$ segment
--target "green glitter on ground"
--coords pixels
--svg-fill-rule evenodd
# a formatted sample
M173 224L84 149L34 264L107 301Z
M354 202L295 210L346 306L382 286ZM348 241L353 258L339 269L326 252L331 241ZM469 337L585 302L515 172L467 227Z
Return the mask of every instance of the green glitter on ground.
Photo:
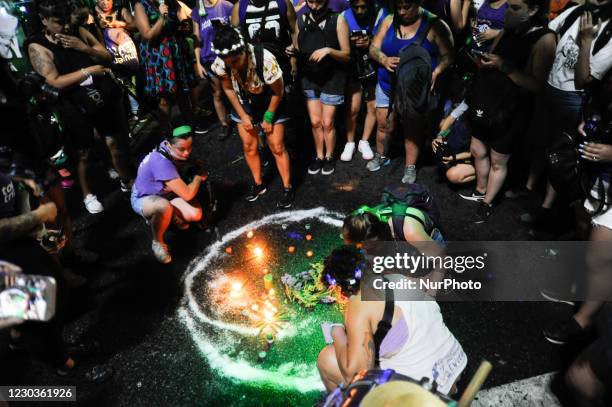
M246 364L255 369L263 369L280 375L279 384L263 380L246 381L227 376L229 368L225 372L218 370L213 381L207 389L207 398L217 404L236 406L252 405L271 406L311 406L322 399L323 391L303 392L286 387L285 379L312 377L316 375L316 358L325 344L320 324L324 322L342 322L343 318L337 304L318 304L311 309L307 309L286 299L281 279L284 274L296 275L311 268L312 263L321 262L336 247L341 244L337 228L321 222L311 220L307 231L304 223L290 223L284 228L279 225L266 226L256 230L252 238L242 237L229 242L233 249L231 255L221 254L210 270L224 270L230 278L237 274L255 292L264 292L262 268L267 268L274 277L273 285L277 295L277 308L288 319L286 336L284 330L275 339L264 360L258 360L259 353L267 348L265 338L240 336L206 324L198 327L205 338L216 346L219 352L237 362ZM202 272L191 289L201 297L205 297L212 276ZM266 256L262 265L249 255L255 245L265 248ZM220 311L212 304L208 305L202 300L202 309L214 315ZM248 318L239 315L233 319L223 318L226 322L245 324ZM312 235L312 241L305 240L306 233ZM295 247L293 254L288 251L289 245ZM312 257L305 256L308 251L313 251Z

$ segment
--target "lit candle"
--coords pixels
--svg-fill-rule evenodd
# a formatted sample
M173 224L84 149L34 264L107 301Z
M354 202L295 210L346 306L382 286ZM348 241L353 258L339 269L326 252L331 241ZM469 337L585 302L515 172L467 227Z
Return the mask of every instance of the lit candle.
M294 253L295 251L295 246L289 246L288 248L288 252L290 253Z
M264 277L264 286L266 290L269 290L273 288L273 278L272 274L266 274Z
M247 233L247 237L250 238L252 238L254 236L254 232L252 231L248 231Z
M312 235L309 234L308 233L305 237L307 241L310 241L312 239Z
M307 258L308 257L312 257L314 254L312 250L308 250L306 253Z

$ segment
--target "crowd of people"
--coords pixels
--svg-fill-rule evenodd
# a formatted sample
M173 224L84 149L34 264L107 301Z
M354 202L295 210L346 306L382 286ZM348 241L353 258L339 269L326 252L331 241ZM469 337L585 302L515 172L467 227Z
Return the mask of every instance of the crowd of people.
M39 0L32 11L38 21L29 28L22 50L35 75L26 75L37 95L26 94L11 61L21 50L1 43L2 77L0 100L8 128L0 142L0 242L0 259L15 262L25 271L36 258L54 275L61 266L57 250L67 259L72 255L72 226L63 191L76 179L85 209L93 215L105 211L91 180L92 149L103 142L110 155L109 172L130 197L133 210L151 227L153 256L164 265L173 259L163 236L171 224L182 230L194 225L206 227L202 196L208 175L199 165L189 167L194 137L214 130L222 141L237 133L252 180L244 200L252 202L267 192L261 168L273 157L282 186L276 208L291 209L295 199L294 172L285 135L290 124L304 119L297 111L306 111L315 151L304 152L313 159L302 171L329 176L340 170L335 161L350 162L358 151L365 171L378 172L403 151L404 169L396 184L415 185L423 176L418 167L433 160L450 184L474 184L471 192L460 196L475 203L472 223L487 223L500 199L540 198L540 209L522 216L519 221L544 228L556 224L555 214L571 207L577 214L583 208L591 216L590 242L612 242L612 213L609 209L612 154L612 0L448 0L257 0L137 1L99 0L92 4L66 0ZM408 207L399 222L369 206L347 217L344 233L347 245L371 240L442 241L435 219L425 211ZM370 366L374 359L345 349L355 338L336 331L336 344L322 352L318 364L328 390L347 380L354 369ZM441 320L438 309L430 304L421 312L430 316L423 329L439 329L444 362L453 366L443 387L448 394L465 364L465 353ZM581 195L572 195L566 191L570 167L558 170L550 158L566 133L579 143L580 172L590 181ZM573 318L545 329L545 337L555 343L566 343L588 330L603 301L585 301ZM581 400L595 400L603 395L605 365L583 357L575 369L590 369L595 381L584 384L572 369L567 377ZM131 127L145 119L158 124L156 148L137 163L129 153ZM608 254L591 249L587 261L590 286L612 293L612 260ZM60 318L44 328L59 374L67 374L75 365L59 339ZM384 306L365 309L357 299L350 306L364 317L346 322L347 329L365 330L371 338ZM203 92L210 92L216 120L210 128L201 127ZM52 117L61 137L38 138L51 127L30 117ZM41 203L35 210L20 202L17 185ZM414 311L397 304L392 324L409 317ZM359 282L331 263L328 275ZM415 350L411 339L394 350L407 355ZM109 373L101 368L90 373L92 380L103 380ZM345 248L339 252L359 263L358 255ZM353 284L344 288L348 297L359 297ZM54 257L49 260L38 242L41 238ZM387 360L382 352L381 365L395 366L398 359ZM597 353L610 348L598 343Z

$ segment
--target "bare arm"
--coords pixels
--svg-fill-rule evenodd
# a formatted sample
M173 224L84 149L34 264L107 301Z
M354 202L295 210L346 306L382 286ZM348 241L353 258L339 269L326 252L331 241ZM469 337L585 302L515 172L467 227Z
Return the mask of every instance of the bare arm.
M141 3L136 3L135 8L135 24L138 30L141 35L143 40L150 41L154 39L160 35L162 31L165 20L165 15L161 14L160 16L153 26L150 25L148 17L145 12L144 8Z
M282 100L283 95L284 91L284 86L282 77L269 85L272 91L272 94L269 105L267 110L275 113Z
M451 20L453 27L453 31L457 33L462 31L466 27L469 12L469 8L471 4L471 0L450 0L450 8Z
M197 174L193 179L191 183L187 184L180 178L176 178L169 181L165 182L166 187L178 196L186 201L191 201L195 197L199 190L201 184L202 178Z
M177 0L177 1L179 5L179 9L177 13L177 18L178 16L179 21L181 21L192 18L191 17L191 12L192 12L191 8L184 3L179 0Z
M134 19L131 14L127 8L122 8L121 13L124 20L125 24L124 28L128 31L130 32L134 32L137 30L136 25Z
M387 57L381 50L382 42L386 34L388 29L391 27L392 19L387 16L382 23L378 31L372 40L369 50L369 54L372 59L380 64L384 65L384 61Z
M296 11L293 4L290 0L286 0L287 13L287 17L291 35L291 42L295 48L297 42L297 36L298 32ZM293 54L290 58L290 62L292 71L292 75L296 75L298 70L297 65L297 59Z
M108 63L112 62L112 55L108 51L105 46L98 41L88 30L82 27L79 27L79 35L84 41L87 46L81 50L91 56L96 62L104 63Z
M89 75L94 75L100 72L104 72L108 69L98 65L89 67L66 74L62 75L59 74L53 60L53 56L49 50L37 44L30 44L28 49L29 58L33 68L39 75L43 76L48 84L59 89L67 88L78 84L86 80Z
M224 92L230 103L240 118L241 118L247 115L242 106L234 89L233 88L231 79L228 73L227 75L221 77Z
M6 242L20 237L27 236L38 227L45 222L54 220L57 215L57 209L54 203L47 203L40 206L35 210L18 216L0 219L0 242Z
M345 62L345 63L350 61L350 46L348 25L344 19L345 18L338 18L337 25L337 34L340 47L340 50L335 49L331 48L329 55L336 60L340 62Z
M519 86L530 91L535 93L540 91L544 87L555 57L556 43L556 36L551 33L541 37L534 46L530 56L531 68L530 73L516 70L509 75L509 78Z
M575 71L575 78L574 80L576 89L584 89L589 83L595 79L591 74L590 66L591 48L593 42L602 24L601 21L597 22L593 22L591 13L586 12L580 17L579 34L577 39L579 47L579 53Z
M439 51L439 61L432 75L435 79L452 64L454 60L454 47L452 34L447 24L442 19L437 19L432 26L433 39L437 46Z
M345 383L349 383L355 374L361 370L373 368L375 361L375 347L374 340L365 310L364 304L351 300L347 306L345 318L346 331L335 326L332 332L332 336L334 340L333 344L339 367Z
M230 22L233 27L239 27L240 23L239 12L239 1L237 1L234 5L232 11Z

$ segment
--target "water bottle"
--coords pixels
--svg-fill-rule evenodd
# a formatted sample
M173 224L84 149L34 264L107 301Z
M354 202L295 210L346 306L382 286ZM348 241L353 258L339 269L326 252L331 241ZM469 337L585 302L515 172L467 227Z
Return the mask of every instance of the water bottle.
M207 15L204 4L204 0L199 0L198 7L198 13L201 18L205 18Z

